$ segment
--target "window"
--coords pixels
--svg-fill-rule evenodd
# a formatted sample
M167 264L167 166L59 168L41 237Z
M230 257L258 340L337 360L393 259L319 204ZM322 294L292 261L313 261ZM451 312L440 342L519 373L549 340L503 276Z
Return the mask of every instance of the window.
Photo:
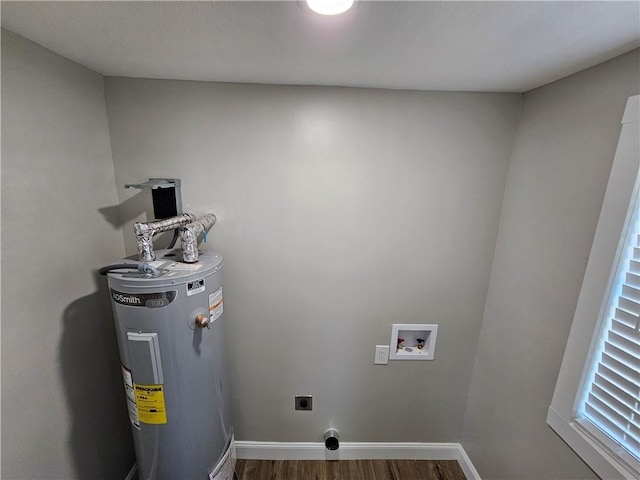
M619 261L607 304L600 322L600 330L595 348L587 363L587 368L582 396L578 404L576 422L590 434L609 446L621 460L632 467L640 462L640 266L640 221L636 181L635 197L627 232L619 257Z
M557 384L546 421L586 462L601 478L620 478L637 479L640 475L640 205L638 198L640 184L639 167L640 157L640 95L629 99L622 123L622 128L601 213Z

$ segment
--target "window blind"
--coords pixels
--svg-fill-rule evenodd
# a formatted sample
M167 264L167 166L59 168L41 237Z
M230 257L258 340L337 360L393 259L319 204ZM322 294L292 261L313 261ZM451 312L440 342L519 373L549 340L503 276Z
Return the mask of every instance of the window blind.
M614 454L618 456L636 471L640 471L640 214L639 203L636 201L624 245L620 253L616 274L607 307L604 311L606 315L595 352L579 413L582 417L579 424L606 445Z

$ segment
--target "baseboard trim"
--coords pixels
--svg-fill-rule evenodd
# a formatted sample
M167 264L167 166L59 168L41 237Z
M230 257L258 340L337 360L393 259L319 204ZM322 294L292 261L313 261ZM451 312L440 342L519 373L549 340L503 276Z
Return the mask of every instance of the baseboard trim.
M468 480L481 480L480 476L461 445L457 443L394 443L342 442L338 451L328 452L323 443L289 442L268 442L236 441L236 453L238 459L291 460L341 460L376 459L452 460L457 460L467 479ZM137 480L137 465L134 463L125 480Z
M322 442L270 442L236 441L236 451L238 459L291 460L347 460L370 459L400 459L433 460L457 460L468 480L481 480L480 476L461 445L457 443L424 443L402 442L381 443L359 442L341 442L338 451L328 451Z
M461 445L460 444L459 455L461 455L457 459L464 473L468 480L481 480L481 478L470 459Z

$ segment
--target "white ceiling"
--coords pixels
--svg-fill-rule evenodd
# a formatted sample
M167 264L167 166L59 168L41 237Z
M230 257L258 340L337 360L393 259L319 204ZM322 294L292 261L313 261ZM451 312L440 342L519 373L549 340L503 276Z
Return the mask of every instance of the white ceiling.
M624 53L640 45L640 1L538 2L382 2L361 0L345 16L325 18L312 13L299 1L233 2L52 2L2 2L2 26L105 75L234 82L372 87L402 89L524 92Z

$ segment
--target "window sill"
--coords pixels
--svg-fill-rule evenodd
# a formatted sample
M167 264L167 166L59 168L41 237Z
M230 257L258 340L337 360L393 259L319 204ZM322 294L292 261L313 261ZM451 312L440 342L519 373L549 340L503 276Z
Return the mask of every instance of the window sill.
M607 480L612 479L637 480L640 472L634 472L626 465L613 455L609 449L590 435L574 421L564 419L551 407L548 408L547 423L592 469L601 478Z

